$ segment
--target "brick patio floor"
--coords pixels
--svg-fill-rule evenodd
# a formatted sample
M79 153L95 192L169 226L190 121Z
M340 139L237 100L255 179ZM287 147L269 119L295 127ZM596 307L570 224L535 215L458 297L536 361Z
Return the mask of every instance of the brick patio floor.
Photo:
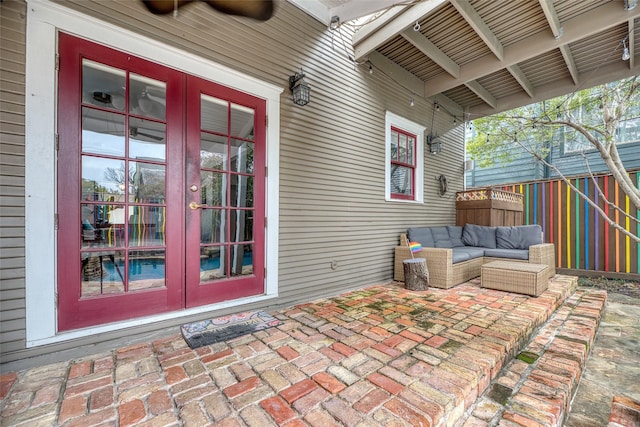
M533 334L575 290L576 279L557 275L539 298L480 288L478 279L448 290L408 291L396 283L372 287L270 313L282 320L282 325L224 342L191 350L179 334L101 354L0 376L0 413L3 425L124 426L318 426L453 426L468 415L477 399L506 364L526 345ZM561 368L579 372L581 366L568 363ZM472 417L473 425L482 425L478 417Z

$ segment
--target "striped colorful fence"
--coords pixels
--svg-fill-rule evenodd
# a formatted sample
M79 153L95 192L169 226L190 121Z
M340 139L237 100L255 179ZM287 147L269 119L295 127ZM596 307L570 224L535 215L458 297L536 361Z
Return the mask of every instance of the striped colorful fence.
M559 268L599 271L603 272L640 274L640 245L605 221L602 214L598 212L583 199L562 180L548 180L501 186L495 188L523 194L524 202L524 224L540 224L544 230L545 241L556 244L556 261ZM640 235L640 209L636 209L611 175L602 175L595 177L602 192L597 189L591 177L570 178L571 183L590 198L627 231ZM640 170L629 174L640 189ZM605 198L621 209L615 209L604 202Z

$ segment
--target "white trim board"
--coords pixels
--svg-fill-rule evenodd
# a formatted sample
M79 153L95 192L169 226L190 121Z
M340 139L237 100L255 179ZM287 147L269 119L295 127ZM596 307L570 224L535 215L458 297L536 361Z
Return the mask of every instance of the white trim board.
M31 347L74 339L172 318L176 318L278 297L279 174L280 96L284 87L277 86L189 53L45 0L28 0L27 9L26 82L25 182L26 306L26 346ZM57 34L60 30L149 60L244 92L266 100L269 120L267 130L267 163L269 170L266 185L266 214L269 222L266 231L266 263L265 294L258 296L72 331L57 334L56 279L56 237L54 219L56 208L56 163L55 148L57 88L55 68L57 48Z

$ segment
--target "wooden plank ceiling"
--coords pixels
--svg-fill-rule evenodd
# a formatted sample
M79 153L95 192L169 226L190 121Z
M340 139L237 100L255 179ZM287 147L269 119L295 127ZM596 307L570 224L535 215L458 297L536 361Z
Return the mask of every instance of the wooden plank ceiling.
M638 0L423 0L403 2L387 0L289 0L328 26L334 15L342 22L378 12L377 18L359 28L352 40L355 59L358 63L371 64L374 69L391 70L394 77L407 87L419 88L425 97L465 112L468 118L473 119L638 74L640 67L635 59L640 38L640 7L636 7ZM624 45L629 49L630 59L622 60Z

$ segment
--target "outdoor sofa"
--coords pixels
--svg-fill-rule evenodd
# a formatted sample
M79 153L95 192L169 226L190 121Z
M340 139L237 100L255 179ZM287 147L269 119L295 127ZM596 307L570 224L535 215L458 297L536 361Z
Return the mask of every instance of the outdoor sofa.
M394 281L404 281L404 270L403 261L413 258L407 242L420 242L422 250L413 254L413 256L426 259L429 276L429 286L447 289L481 275L482 264L497 260L548 265L546 279L555 275L555 257L554 244L544 244L540 225L491 227L468 224L463 226L411 227L400 236L400 245L395 248Z

